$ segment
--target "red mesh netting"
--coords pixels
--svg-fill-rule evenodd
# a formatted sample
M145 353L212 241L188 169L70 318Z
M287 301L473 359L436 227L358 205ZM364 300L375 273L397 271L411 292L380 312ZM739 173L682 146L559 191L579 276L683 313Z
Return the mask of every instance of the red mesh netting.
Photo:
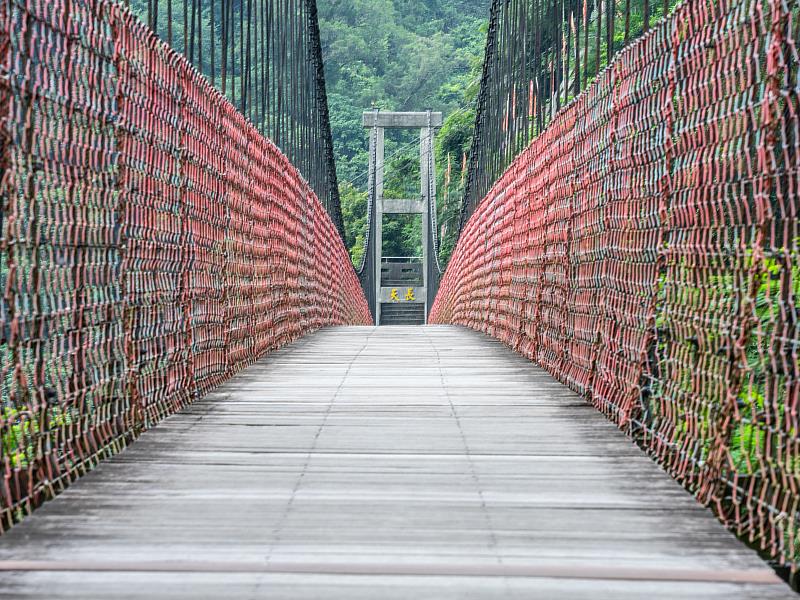
M0 49L5 76L0 79L0 166L2 170L1 311L0 531L101 458L120 449L141 431L209 390L268 352L324 325L371 323L366 302L345 248L325 210L303 178L272 143L264 138L200 75L118 4L104 0L32 0L0 3Z
M800 462L797 299L800 292L798 61L796 42L799 34L796 2L743 0L685 2L672 17L623 50L580 97L566 107L499 180L465 226L444 278L430 318L433 322L462 324L495 336L548 369L557 378L588 397L602 411L637 438L677 478L713 506L725 522L775 556L795 566L800 562L797 518L800 499Z

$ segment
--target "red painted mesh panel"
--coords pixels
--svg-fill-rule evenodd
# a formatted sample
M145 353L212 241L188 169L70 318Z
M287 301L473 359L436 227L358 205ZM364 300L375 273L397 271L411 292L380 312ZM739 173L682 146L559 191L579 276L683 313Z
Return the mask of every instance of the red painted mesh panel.
M119 4L102 0L34 0L24 3L0 3L0 59L8 77L0 78L0 151L1 186L0 273L2 288L0 354L0 531L103 457L122 448L146 427L183 406L270 351L324 325L370 323L369 311L346 251L327 213L296 169L184 60L159 41Z
M653 325L654 295L657 278L657 258L661 243L662 205L668 192L668 169L665 152L670 144L669 115L670 96L671 28L670 22L661 22L634 45L624 49L613 63L613 105L606 134L610 143L609 169L604 179L603 228L601 243L603 250L603 283L598 299L603 311L593 396L595 405L620 425L626 425L632 413L638 414L643 382L643 369L648 360L648 351L653 342Z
M658 323L661 343L659 374L654 390L653 436L647 440L674 474L694 487L704 486L703 494L711 493L708 486L716 482L720 447L727 434L727 403L738 395L739 379L732 346L746 335L741 301L749 294L750 267L755 232L751 212L757 197L763 194L765 178L758 166L759 129L757 103L762 75L748 67L747 53L754 51L756 62L763 33L742 22L722 29L701 3L692 11L682 10L675 16L674 51L675 94L682 99L670 106L674 143L663 274L660 287Z
M691 91L693 101L675 112L676 132L682 132L675 150L675 163L700 162L702 176L714 181L714 188L702 187L684 170L679 189L682 211L673 210L674 227L704 250L702 261L690 262L681 274L705 310L706 318L719 320L721 327L703 320L692 330L677 330L669 356L674 358L672 376L679 379L686 354L694 351L703 373L703 388L693 387L694 413L690 424L714 433L713 441L694 453L706 460L702 469L693 469L714 478L702 488L730 525L769 552L797 562L800 551L797 524L800 483L797 407L798 332L796 326L798 283L798 183L797 3L749 2L739 5L699 6L705 19L692 19L683 42L679 69L699 71L701 75ZM703 61L702 43L722 66L712 71ZM718 106L712 112L696 96ZM722 28L717 22L723 19L736 25ZM696 296L700 286L714 289ZM724 427L711 423L723 418ZM718 198L712 206L708 198Z
M567 321L568 358L565 362L564 369L567 383L575 390L585 394L594 388L601 332L605 317L602 305L605 282L604 258L606 254L604 212L612 153L612 129L613 89L615 70L605 69L591 86L576 101L575 112L585 116L576 121L574 156L574 195L572 199L569 258L571 269Z
M186 274L191 263L190 230L184 226L183 153L183 128L184 79L187 74L177 54L158 41L143 24L130 15L122 15L118 27L120 139L119 192L123 215L125 250L121 271L125 290L130 387L145 423L150 424L185 405L190 400L191 360L189 311Z
M189 255L189 263L184 274L190 347L192 354L192 373L199 395L223 382L228 376L225 272L226 264L225 228L219 226L228 221L229 214L226 198L227 185L222 175L226 172L228 145L221 123L221 116L226 106L220 95L206 93L199 76L183 63L184 77L193 84L185 87L181 116L183 127L182 137L183 159L184 234Z
M119 116L116 103L117 72L111 13L107 7L84 2L39 1L25 4L3 3L3 66L9 77L3 82L2 269L3 304L0 355L3 375L0 454L2 522L9 520L13 508L25 510L42 494L60 489L69 475L80 472L96 457L117 449L124 443L134 410L126 390L121 270L121 211L116 163L119 142L115 122Z
M772 555L797 567L800 490L798 415L798 246L798 65L796 4L764 0L688 1L671 17L624 50L581 96L566 107L517 159L480 205L464 229L433 306L431 322L461 324L495 335L577 390L632 435L701 500L711 504L725 523ZM507 301L495 283L507 281L512 276ZM511 242L502 233L513 230Z

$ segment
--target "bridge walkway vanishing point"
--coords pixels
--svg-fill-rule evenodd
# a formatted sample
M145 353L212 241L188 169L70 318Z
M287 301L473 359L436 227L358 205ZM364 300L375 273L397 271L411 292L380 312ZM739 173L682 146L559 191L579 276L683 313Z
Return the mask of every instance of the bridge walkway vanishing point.
M0 544L0 598L120 599L125 598L341 598L345 599L492 598L723 598L727 600L789 598L793 594L764 563L592 407L528 361L481 334L455 327L362 328L328 328L273 354L144 435L129 449L105 462L5 535Z

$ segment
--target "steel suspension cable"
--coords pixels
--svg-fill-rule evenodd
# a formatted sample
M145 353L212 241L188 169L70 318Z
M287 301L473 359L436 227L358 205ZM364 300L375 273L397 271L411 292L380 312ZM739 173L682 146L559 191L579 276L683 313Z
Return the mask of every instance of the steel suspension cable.
M317 11L315 0L190 0L184 0L182 16L173 14L173 0L166 0L167 25L159 27L160 20L157 0L134 0L132 9L145 17L149 28L156 33L164 33L167 42L174 36L173 20L177 15L183 24L183 53L194 66L225 94L247 119L273 140L301 171L310 183L343 235L341 210L334 158Z
M468 170L461 206L460 231L483 197L515 157L529 144L531 135L538 135L564 106L569 105L617 53L616 14L619 8L622 21L620 28L622 44L628 44L649 29L649 4L643 0L493 0L491 7L481 86L477 99L473 138L469 153ZM634 27L631 18L632 7L642 1L643 25ZM519 109L522 97L528 100L528 123L523 127L525 112ZM669 11L669 0L665 0L664 10Z

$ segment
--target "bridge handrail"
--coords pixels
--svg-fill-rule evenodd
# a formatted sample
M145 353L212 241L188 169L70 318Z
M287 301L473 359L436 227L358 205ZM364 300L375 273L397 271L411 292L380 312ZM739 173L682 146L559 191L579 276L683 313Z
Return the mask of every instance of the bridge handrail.
M619 54L588 89L565 107L509 167L467 220L432 309L431 322L461 324L497 337L582 394L633 437L675 477L715 510L722 521L767 553L795 569L800 565L800 440L797 313L800 305L800 228L798 186L800 113L797 86L797 2L736 0L723 3L691 0Z
M182 57L159 40L120 3L112 1L49 0L45 2L0 3L0 154L2 214L0 332L0 532L108 455L120 451L142 431L214 387L270 351L324 325L370 323L369 311L337 228L307 182L271 141L265 138Z

